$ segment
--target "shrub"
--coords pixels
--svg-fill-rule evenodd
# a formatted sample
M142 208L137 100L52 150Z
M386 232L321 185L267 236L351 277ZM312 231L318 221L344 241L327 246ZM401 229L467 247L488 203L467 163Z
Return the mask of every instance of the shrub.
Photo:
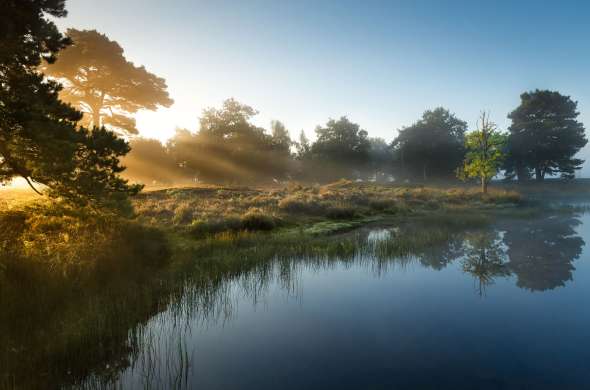
M289 213L297 213L314 215L318 215L323 213L326 207L317 199L311 197L307 197L295 195L291 195L293 196L288 196L282 199L278 204L278 208Z
M326 215L328 218L333 219L351 219L355 217L356 216L356 212L354 208L350 207L342 206L335 206L337 207L332 207L327 210Z
M369 201L369 204L368 204L370 208L376 211L383 211L394 208L396 203L392 200L388 199L376 199Z
M275 218L269 215L264 213L261 209L249 209L241 218L241 227L245 230L261 230L265 231L274 229L276 227L276 223Z
M201 220L203 219L193 220L190 226L189 231L194 234L203 235L209 235L218 233L226 231L236 231L241 229L241 222L239 218L232 216L228 216L230 217L226 217L210 220Z

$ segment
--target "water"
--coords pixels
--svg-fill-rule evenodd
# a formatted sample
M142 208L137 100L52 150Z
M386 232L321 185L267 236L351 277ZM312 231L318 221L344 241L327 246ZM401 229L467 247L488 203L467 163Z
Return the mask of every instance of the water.
M500 219L487 228L461 230L447 242L413 251L409 256L389 258L378 255L378 244L403 237L404 228L376 227L351 233L367 245L350 256L276 258L246 271L223 276L210 288L187 288L181 298L147 320L129 329L129 351L123 360L100 362L101 367L89 371L78 387L90 388L283 389L319 388L382 389L575 389L590 388L590 304L590 255L584 243L590 242L590 214L559 213L528 219Z
M198 309L182 313L166 311L154 317L143 327L138 356L116 381L122 388L204 388L221 389L242 388L263 389L286 388L468 388L499 389L590 388L590 306L586 303L590 293L590 265L584 243L590 238L590 216L557 215L532 220L499 221L490 229L462 233L456 241L436 248L436 252L385 263L360 256L351 260L308 261L299 259L265 268L263 278L257 271L225 283L213 314L204 319ZM367 240L374 243L386 239L392 234L390 229L380 228L368 232Z

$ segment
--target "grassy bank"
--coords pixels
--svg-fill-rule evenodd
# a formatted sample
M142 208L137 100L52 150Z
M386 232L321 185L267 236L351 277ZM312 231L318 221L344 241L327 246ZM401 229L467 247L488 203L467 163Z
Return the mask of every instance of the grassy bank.
M142 326L156 314L170 308L180 312L193 311L207 318L217 316L227 283L238 278L247 278L255 289L264 285L272 267L279 266L287 285L295 258L320 266L333 261L352 262L364 259L378 270L414 258L433 268L440 268L461 242L459 235L466 228L477 230L489 224L495 214L531 213L530 208L516 206L525 202L516 192L496 190L485 196L467 188L396 187L360 184L343 181L324 186L293 186L282 188L199 187L145 192L135 199L136 216L128 218L98 214L61 205L28 200L5 199L0 216L0 305L3 315L0 334L0 388L40 388L44 383L77 384L89 376L109 380L130 363L139 347ZM369 223L376 227L380 224L397 227L385 240L369 241L362 227Z
M460 228L453 222L448 222L457 229L427 229L412 225L404 227L389 239L369 244L361 232L327 237L304 237L292 235L276 235L271 238L264 232L225 233L200 240L179 240L171 242L172 256L161 254L167 265L138 265L147 259L132 254L142 252L139 248L158 238L150 235L135 238L132 252L126 244L119 248L105 248L113 258L99 270L88 268L83 272L65 274L33 262L31 258L19 258L20 267L11 262L0 286L0 306L5 320L0 321L0 341L4 347L0 352L0 388L42 388L47 382L63 386L78 385L90 376L100 379L101 385L108 388L107 382L128 365L141 347L143 326L150 318L166 309L206 319L228 314L223 302L227 300L225 286L233 280L247 280L253 294L271 282L273 266L281 267L281 281L288 285L296 275L291 275L294 259L301 259L313 266L322 266L332 262L357 262L360 254L374 256L376 267L384 267L393 260L424 254L426 249L450 240ZM481 221L473 219L467 223L477 227ZM432 222L424 220L424 227Z
M255 188L208 186L170 189L144 192L134 199L135 216L125 217L69 207L63 204L19 196L9 192L0 194L0 248L2 255L0 262L0 279L7 268L18 259L26 258L31 263L70 275L89 270L99 271L112 258L126 258L130 268L145 266L158 266L164 260L168 241L183 242L219 238L224 234L234 234L244 232L269 232L273 235L297 235L316 236L347 230L384 219L402 222L410 217L480 214L484 211L512 210L523 201L518 192L492 188L489 194L482 195L476 189L462 188L403 187L357 183L343 180L323 186L305 186L296 184L279 188Z
M280 188L251 188L206 186L193 188L179 188L144 192L135 199L134 204L139 220L148 225L169 227L179 232L184 232L195 238L231 231L266 231L290 229L297 227L309 228L315 224L345 223L373 220L377 217L402 217L437 211L463 211L507 207L519 204L522 199L518 192L495 188L485 195L475 189L461 188L404 187L355 183L343 180L338 182L322 186L305 186L296 184Z

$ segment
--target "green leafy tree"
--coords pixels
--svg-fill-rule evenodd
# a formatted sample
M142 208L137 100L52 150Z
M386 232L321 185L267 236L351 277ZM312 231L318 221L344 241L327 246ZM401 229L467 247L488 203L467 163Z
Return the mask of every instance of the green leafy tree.
M433 110L425 111L421 119L410 126L400 130L393 143L395 159L402 176L413 178L420 178L425 181L430 178L452 178L456 169L461 163L464 157L464 135L467 129L467 123L457 118L446 109L440 107Z
M66 34L74 43L58 54L59 60L53 64L42 67L45 73L59 80L65 87L61 94L63 100L72 104L84 113L83 125L96 127L105 126L124 135L137 134L136 124L133 114L142 109L155 110L160 106L169 107L173 103L168 94L165 80L149 72L142 66L138 67L125 58L123 48L116 42L111 40L105 35L95 31L69 29Z
M578 151L586 145L587 141L583 124L576 120L579 114L577 110L577 103L569 97L554 91L540 90L526 92L521 95L521 104L512 112L507 117L513 121L510 129L508 148L509 156L507 170L509 175L518 174L520 179L527 177L530 171L534 172L537 181L541 181L548 175L560 174L565 178L573 178L576 170L581 168L583 160L574 158Z
M506 137L498 131L496 125L489 120L489 116L483 111L478 122L478 126L476 130L467 134L465 141L465 146L467 150L463 167L459 169L458 176L463 179L476 178L480 180L482 192L487 194L488 185L491 180L497 175L502 163L504 156L503 149L506 142Z
M41 193L35 183L46 186L50 195L64 198L76 204L115 207L121 206L129 194L135 194L141 187L130 186L118 175L123 169L119 163L119 157L130 151L128 144L103 128L98 128L93 131L76 126L82 114L57 98L62 86L37 71L42 61L53 62L57 52L66 46L69 42L46 16L62 17L66 15L64 1L30 1L8 0L0 2L0 117L0 182L6 183L16 177L23 177L35 191Z

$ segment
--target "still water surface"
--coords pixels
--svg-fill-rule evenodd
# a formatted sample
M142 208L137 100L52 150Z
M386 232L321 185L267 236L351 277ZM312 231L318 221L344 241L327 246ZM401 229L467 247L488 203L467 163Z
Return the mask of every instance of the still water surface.
M283 259L244 275L225 280L214 296L207 297L207 311L194 302L204 298L188 291L180 304L160 313L141 326L137 335L139 348L131 358L131 363L105 385L104 378L87 378L86 387L226 389L378 388L487 389L590 389L590 258L585 243L590 241L590 215L572 215L564 213L531 219L497 221L492 227L464 232L447 243L403 259L376 260L360 253L353 259ZM397 232L394 228L380 227L358 232L369 244L393 238Z

